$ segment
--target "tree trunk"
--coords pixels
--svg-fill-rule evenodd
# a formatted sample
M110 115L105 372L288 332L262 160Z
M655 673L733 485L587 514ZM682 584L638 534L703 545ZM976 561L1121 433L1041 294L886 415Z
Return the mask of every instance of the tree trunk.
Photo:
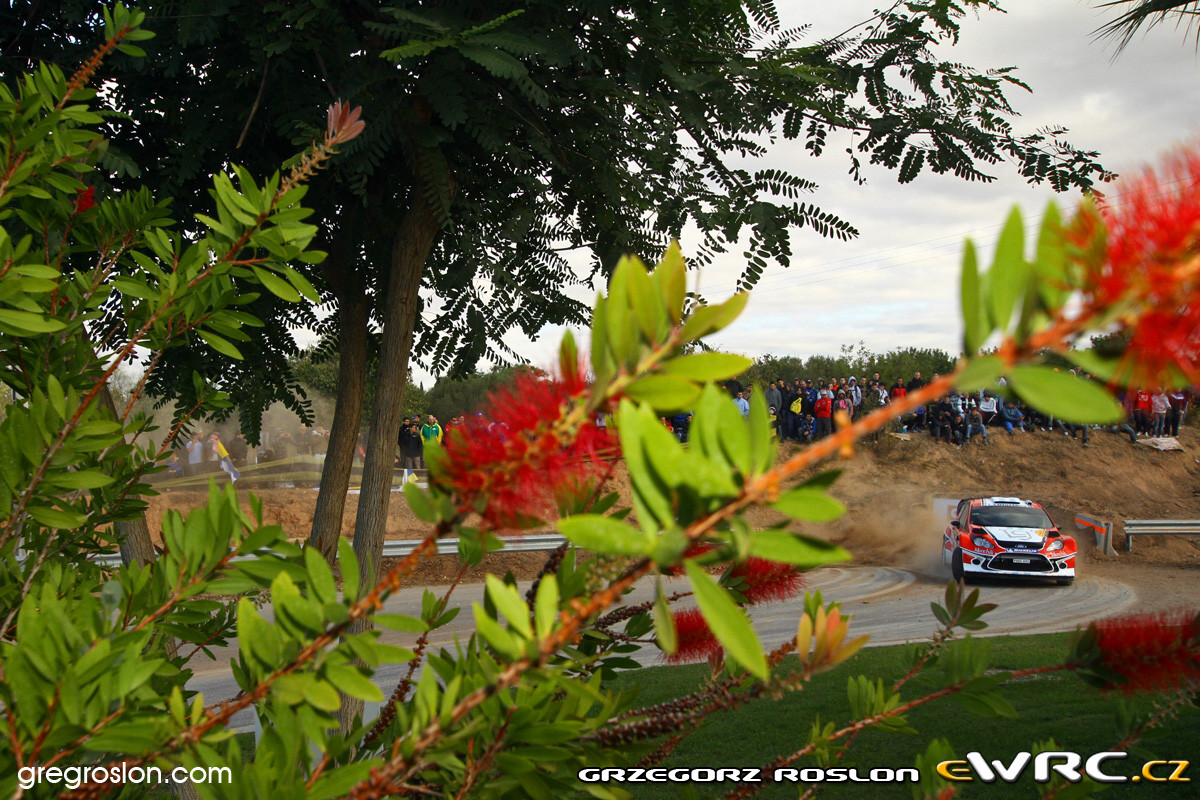
M156 560L157 554L153 546L144 513L134 520L114 522L114 528L119 537L119 548L123 564L127 566L136 563L143 566ZM110 413L115 420L120 420L120 413L117 409L107 382L102 388L98 396L101 403Z
M127 566L134 563L144 566L157 560L157 553L153 546L144 512L134 520L114 522L114 528L119 537L119 547L123 564ZM180 800L200 800L200 796L195 786L189 781L172 783L172 793ZM101 389L98 398L115 420L120 420L120 415L107 383ZM178 650L178 643L174 637L165 634L161 637L168 658L176 657Z
M428 199L423 186L414 188L414 199L395 236L389 265L385 324L383 330L378 380L372 411L353 544L359 564L361 587L371 587L380 574L383 544L394 473L394 461L402 418L403 393L418 309L420 282L424 265L442 223L438 210ZM343 730L348 730L363 708L363 701L343 695L339 719ZM356 633L370 629L370 618L362 618L349 631Z
M367 367L367 324L368 310L365 295L360 293L357 297L342 296L339 301L340 311L338 393L309 541L309 545L316 548L331 566L335 563L358 434L364 397Z

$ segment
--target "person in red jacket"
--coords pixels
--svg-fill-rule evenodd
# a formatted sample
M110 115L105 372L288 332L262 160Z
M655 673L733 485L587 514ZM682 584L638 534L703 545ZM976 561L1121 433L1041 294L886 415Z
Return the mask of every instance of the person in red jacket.
M1138 388L1135 393L1133 406L1135 431L1139 435L1149 435L1151 428L1151 394L1146 388Z
M820 439L832 433L832 421L833 399L827 391L822 391L818 395L815 401L816 431L813 439Z

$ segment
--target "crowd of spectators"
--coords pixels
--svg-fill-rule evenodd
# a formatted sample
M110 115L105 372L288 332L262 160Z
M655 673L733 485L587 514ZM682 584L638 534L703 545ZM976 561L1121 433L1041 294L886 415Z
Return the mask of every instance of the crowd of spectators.
M811 442L832 434L842 411L851 420L885 406L928 384L919 370L907 382L899 378L889 384L878 373L861 382L855 377L778 380L770 381L762 391L780 441ZM909 434L928 434L932 440L966 447L973 439L986 446L990 433L1061 432L1088 445L1089 431L1101 427L1070 423L1043 413L1006 397L1002 391L983 391L972 394L953 392L894 421L889 430ZM1189 390L1155 389L1132 389L1120 396L1127 413L1125 421L1105 428L1111 432L1127 435L1132 443L1140 436L1177 436L1193 395ZM742 416L749 415L751 393L758 390L734 380L725 385ZM685 413L663 420L680 441L686 442L693 415Z

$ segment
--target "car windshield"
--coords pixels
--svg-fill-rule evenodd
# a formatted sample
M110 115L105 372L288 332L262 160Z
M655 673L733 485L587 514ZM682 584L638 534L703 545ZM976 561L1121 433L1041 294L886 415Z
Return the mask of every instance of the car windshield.
M1012 506L986 506L973 509L970 520L972 524L987 527L1010 527L1047 529L1053 527L1053 523L1044 510L1036 508Z

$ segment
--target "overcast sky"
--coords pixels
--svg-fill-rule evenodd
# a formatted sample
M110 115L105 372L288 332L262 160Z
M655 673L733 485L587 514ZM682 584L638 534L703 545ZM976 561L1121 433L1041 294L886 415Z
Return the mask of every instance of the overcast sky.
M1047 187L1028 187L1008 164L999 164L990 170L998 179L987 185L923 173L916 181L901 187L890 170L868 167L866 185L857 185L847 176L849 136L830 140L825 157L813 159L799 142L781 142L759 165L785 168L821 184L807 200L852 222L861 234L849 243L826 239L806 229L793 237L794 258L791 268L772 267L765 273L742 318L712 343L721 348L750 356L836 354L841 345L864 341L870 350L883 351L897 347L939 347L956 354L960 348L957 283L963 241L969 235L987 254L1010 208L1018 203L1032 226L1052 196L1065 208L1073 207L1079 195L1056 195ZM1095 9L1096 0L1006 0L1007 13L990 12L964 19L960 44L940 55L981 69L1014 65L1032 93L1013 88L1007 96L1021 116L1013 121L1017 133L1030 133L1046 125L1068 126L1068 140L1078 148L1099 151L1106 168L1129 173L1178 143L1195 139L1200 125L1200 69L1193 37L1169 23L1137 36L1117 58L1111 43L1093 39L1092 32L1110 15ZM881 2L778 0L784 27L812 23L814 39L840 32L870 14ZM698 275L701 290L712 300L731 293L741 268L740 249ZM562 330L548 328L535 343L515 336L511 343L536 365L552 365ZM418 379L430 386L428 374L418 371Z

